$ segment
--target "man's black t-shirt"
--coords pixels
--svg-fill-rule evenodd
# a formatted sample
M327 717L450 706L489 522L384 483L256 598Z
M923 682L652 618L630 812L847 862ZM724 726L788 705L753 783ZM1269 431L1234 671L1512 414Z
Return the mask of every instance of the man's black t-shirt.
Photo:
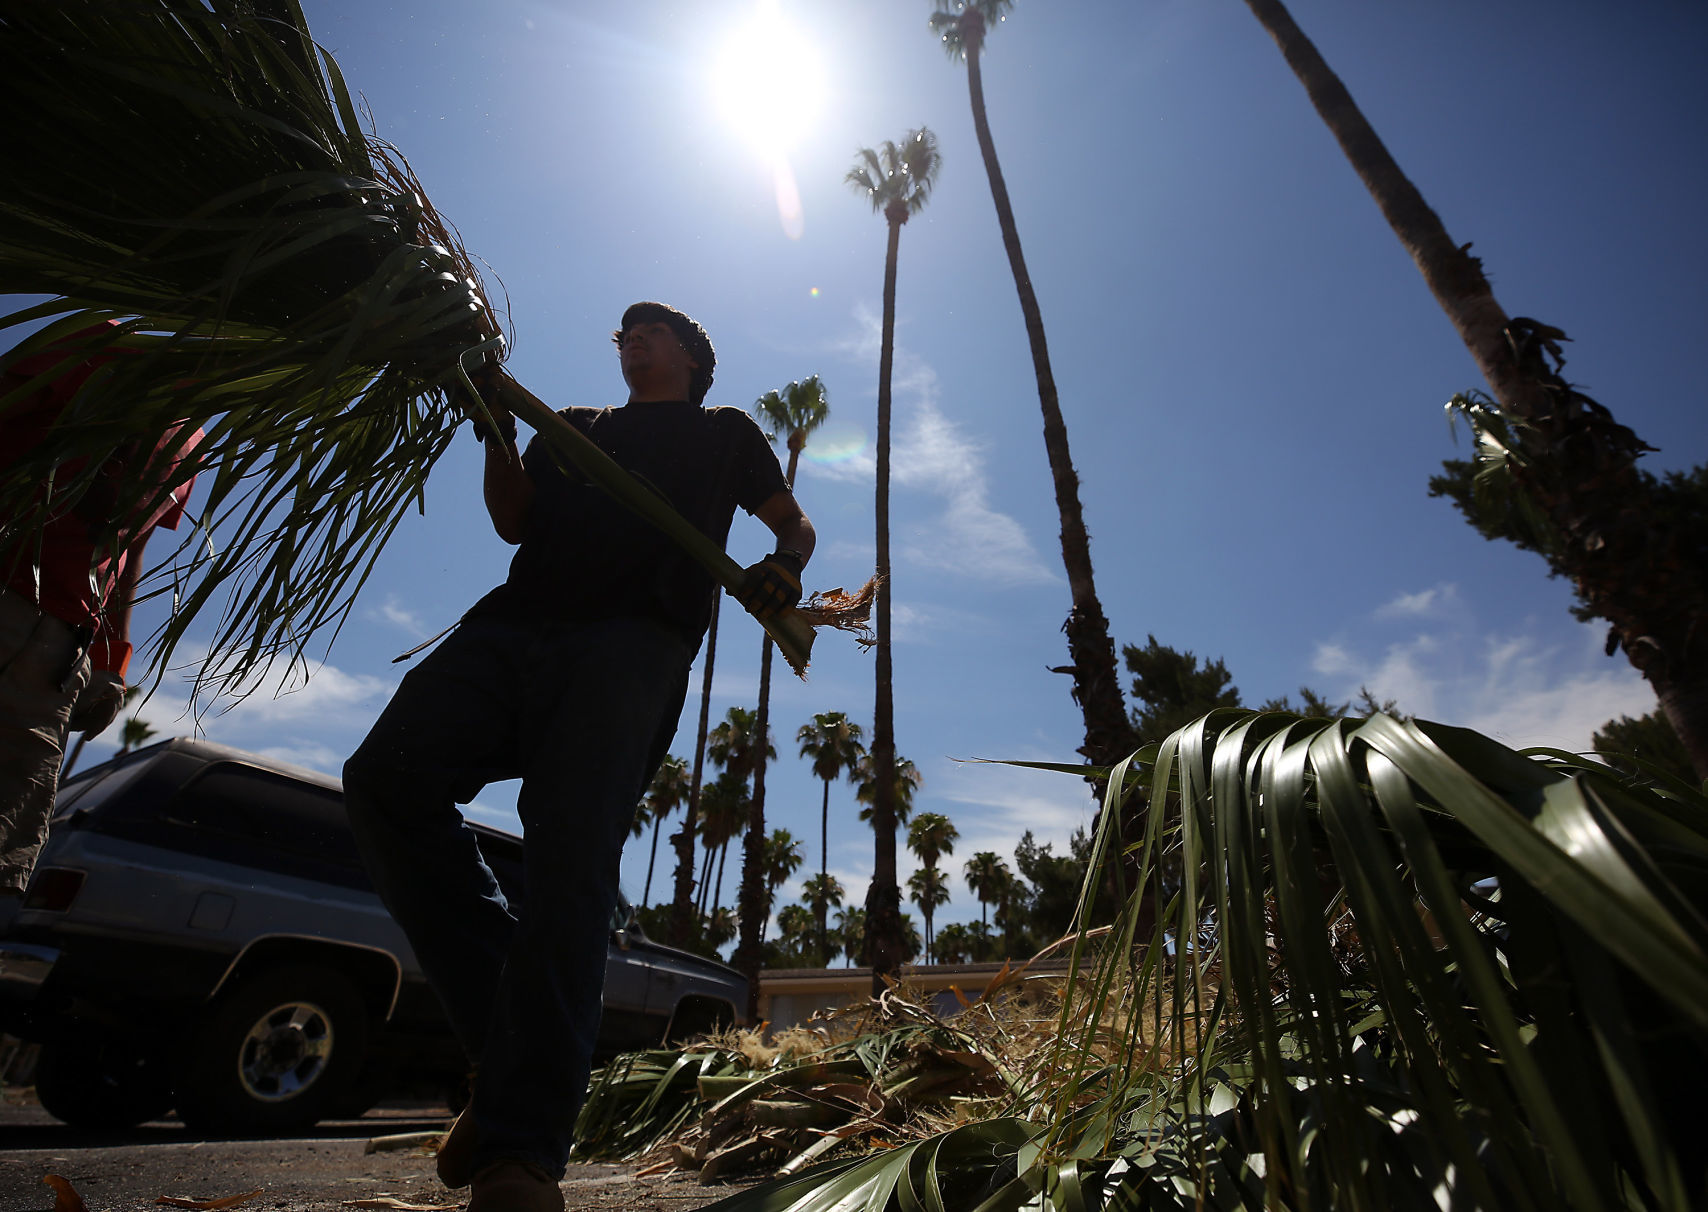
M535 485L535 495L523 537L505 582L481 599L467 615L587 620L617 617L650 617L671 625L697 646L709 621L715 590L713 578L663 533L586 480L572 465L561 466L548 445L535 437L522 457ZM719 546L724 545L737 504L751 514L787 484L766 436L746 413L731 407L704 408L685 402L636 403L608 409L568 408L561 415Z

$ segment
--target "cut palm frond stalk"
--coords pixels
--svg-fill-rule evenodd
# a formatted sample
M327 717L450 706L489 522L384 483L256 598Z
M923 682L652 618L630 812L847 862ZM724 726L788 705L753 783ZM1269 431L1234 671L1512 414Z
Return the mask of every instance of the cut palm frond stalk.
M407 507L422 503L426 478L468 410L483 411L466 376L482 360L502 361L507 348L476 267L396 149L364 132L336 62L313 43L296 0L0 0L0 111L8 115L8 171L0 188L0 295L21 296L0 327L35 327L14 355L57 348L105 362L38 447L0 479L0 559L26 559L46 517L74 507L116 462L126 467L118 500L146 509L195 474L205 489L197 525L145 583L145 593L171 593L171 611L150 642L157 676L196 620L219 609L195 689L216 695L246 688L278 658L301 663L316 635L330 642ZM165 483L145 484L127 447L184 422L207 436ZM782 621L792 661L804 669L812 628L801 620ZM55 372L0 396L0 424ZM673 513L662 523L679 542L707 544ZM574 446L560 426L528 413L554 447ZM727 587L733 562L719 552L710 570Z
M716 1206L724 1212L948 1212L959 1208L1120 1209L1638 1209L1680 1211L1705 1206L1704 1174L1695 1135L1708 1052L1708 798L1680 784L1649 784L1563 752L1514 752L1473 731L1377 715L1359 722L1221 710L1113 768L1106 809L1147 794L1154 808L1137 851L1141 885L1097 944L1100 960L1088 978L1072 963L1057 1030L1034 1087L1011 1108L1011 1138L946 1135L877 1157L839 1163L738 1194ZM1120 871L1116 811L1105 811L1081 899L1082 924L1105 877ZM1149 937L1138 936L1145 885L1166 911Z

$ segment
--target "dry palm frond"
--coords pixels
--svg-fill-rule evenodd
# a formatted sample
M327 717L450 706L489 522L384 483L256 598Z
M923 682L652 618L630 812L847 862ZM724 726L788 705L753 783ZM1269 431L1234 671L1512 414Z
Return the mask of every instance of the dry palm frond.
M840 587L814 593L795 611L814 627L830 627L849 632L863 649L876 644L876 637L870 627L870 618L880 579L873 577L852 594Z

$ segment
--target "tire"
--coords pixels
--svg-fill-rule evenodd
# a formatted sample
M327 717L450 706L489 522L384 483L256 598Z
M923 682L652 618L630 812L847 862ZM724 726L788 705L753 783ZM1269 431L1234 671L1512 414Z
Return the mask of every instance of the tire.
M680 1046L698 1037L714 1035L729 1029L734 1023L734 1012L727 1004L695 1001L677 1007L666 1029L664 1043L666 1047Z
M367 1051L367 1009L353 982L334 970L317 966L293 965L260 972L217 1002L189 1046L177 1109L181 1120L198 1132L221 1135L274 1134L304 1129L350 1105Z
M36 1093L43 1108L56 1118L79 1129L104 1131L128 1129L165 1114L174 1103L165 1065L129 1045L90 1038L43 1045L35 1074Z

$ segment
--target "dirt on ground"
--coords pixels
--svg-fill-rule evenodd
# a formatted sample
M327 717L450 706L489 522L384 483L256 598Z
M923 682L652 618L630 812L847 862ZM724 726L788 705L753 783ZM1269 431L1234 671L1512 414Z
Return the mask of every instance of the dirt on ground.
M208 1202L260 1191L235 1207L250 1212L340 1212L354 1208L455 1209L467 1203L468 1191L449 1192L436 1180L431 1150L424 1143L369 1153L368 1142L377 1138L435 1133L449 1124L444 1107L383 1107L360 1119L319 1125L312 1137L268 1140L220 1140L194 1135L171 1118L122 1133L98 1134L76 1131L58 1123L36 1107L10 1100L0 1110L0 1212L52 1212L56 1191L42 1179L52 1173L67 1179L90 1212L158 1212L163 1196ZM568 1208L640 1212L676 1212L710 1205L739 1189L728 1185L704 1187L691 1177L640 1176L628 1165L572 1165L562 1184Z

